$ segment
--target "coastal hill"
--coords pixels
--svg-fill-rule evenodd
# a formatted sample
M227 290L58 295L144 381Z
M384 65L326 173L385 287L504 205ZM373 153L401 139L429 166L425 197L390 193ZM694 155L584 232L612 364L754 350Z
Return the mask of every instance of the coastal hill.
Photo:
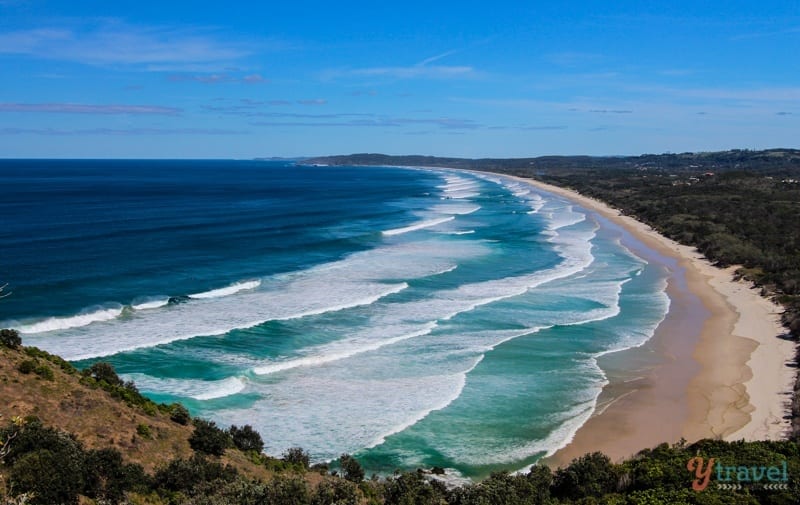
M482 158L478 159L408 155L392 155L369 153L316 157L303 160L303 164L338 165L444 167L503 172L518 175L535 173L541 175L592 172L602 170L635 170L666 171L672 173L700 173L713 170L717 172L743 170L761 172L771 175L783 174L787 175L800 173L800 149L775 149L756 151L739 149L717 152L646 154L635 156L545 156L525 158Z
M406 505L538 505L615 503L698 504L765 503L779 505L794 503L800 490L800 447L796 441L732 442L705 439L692 444L680 443L643 450L626 461L615 463L599 452L587 454L556 470L537 464L526 473L496 472L478 484L448 485L444 468L423 469L368 479L356 458L343 454L332 470L326 465L309 466L309 455L297 447L278 459L260 453L260 437L244 428L223 431L204 420L189 420L179 405L157 405L138 394L133 383L118 383L113 369L100 362L81 372L62 359L35 348L21 346L18 333L0 329L0 505L107 504L162 505L184 504L205 505ZM770 470L771 479L756 476L736 491L725 482L704 481L687 469L687 462L713 459Z

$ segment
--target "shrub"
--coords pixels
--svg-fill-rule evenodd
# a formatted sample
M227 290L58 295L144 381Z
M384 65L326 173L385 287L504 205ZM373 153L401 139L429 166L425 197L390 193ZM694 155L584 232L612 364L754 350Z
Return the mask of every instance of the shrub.
M97 362L82 372L84 376L90 377L99 382L104 382L110 386L125 386L124 382L119 377L111 364L104 362Z
M47 449L54 453L79 454L83 452L82 445L72 436L58 430L44 426L36 417L30 417L25 420L24 428L19 431L5 458L5 463L12 466L17 459L28 453L41 449Z
M576 500L586 497L598 497L616 490L618 479L617 471L607 456L599 452L594 452L575 459L565 468L561 468L556 471L553 480L552 493L554 497Z
M355 458L348 454L342 454L339 460L343 476L346 480L357 483L362 481L364 479L365 473L359 462Z
M354 483L340 479L329 479L321 482L312 497L311 502L312 505L356 505L360 503L358 489Z
M35 370L37 366L37 361L30 359L28 359L23 361L18 365L18 369L21 373L25 374L29 374Z
M137 429L137 434L145 438L152 438L152 432L150 427L146 424L138 424Z
M230 447L232 442L229 434L221 429L212 421L208 421L201 419L195 419L194 423L195 427L194 431L189 439L190 446L196 451L203 453L217 456L221 456L224 452L226 448Z
M0 345L13 349L18 348L21 344L21 339L17 330L11 329L2 329L0 332Z
M264 447L263 439L259 433L253 429L251 425L246 425L240 428L233 424L228 431L235 447L245 452L250 451L262 452Z
M12 467L9 480L14 494L32 493L33 497L29 503L45 505L60 504L78 504L78 496L84 488L83 464L82 452L67 452L39 449L21 456Z
M267 488L267 499L264 503L270 503L285 505L305 505L310 504L310 500L308 488L305 481L297 477L289 477L277 476L271 480Z
M203 456L195 454L192 458L187 460L179 458L171 461L167 466L158 470L154 477L154 487L175 492L187 492L191 494L198 485L204 482L218 481L223 482L231 482L236 479L237 471L229 465L224 466L219 463L206 460Z
M136 464L125 464L119 451L112 448L88 451L85 460L86 481L83 493L90 498L99 499L104 503L117 504L124 501L126 491L137 486L147 486L147 478L142 467Z
M44 364L42 364L35 367L34 373L44 379L49 380L54 380L54 374L51 368Z
M384 486L385 502L386 505L422 504L435 504L446 503L446 498L447 492L444 484L436 480L428 481L420 472L409 472L400 475L388 480ZM505 505L505 502L496 501L477 502L495 505Z
M292 447L283 454L282 459L287 462L293 464L298 465L305 469L308 469L310 464L310 454L306 452L300 447Z
M188 410L182 405L178 403L173 403L171 407L170 418L173 421L181 425L187 425L191 418Z

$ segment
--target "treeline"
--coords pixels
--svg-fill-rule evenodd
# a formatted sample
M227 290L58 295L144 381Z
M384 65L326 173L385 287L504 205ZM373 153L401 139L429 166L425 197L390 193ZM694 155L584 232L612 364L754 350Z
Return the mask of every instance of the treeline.
M531 170L541 173L556 171L560 173L580 173L588 171L632 170L643 168L680 173L688 173L712 170L719 172L740 170L744 169L776 175L784 175L797 172L800 167L800 149L775 149L756 151L739 149L719 152L647 154L636 156L545 156L525 158L485 158L475 159L410 155L401 156L370 153L320 157L304 160L304 164L383 166L414 166L443 167L508 172L520 170L526 172Z

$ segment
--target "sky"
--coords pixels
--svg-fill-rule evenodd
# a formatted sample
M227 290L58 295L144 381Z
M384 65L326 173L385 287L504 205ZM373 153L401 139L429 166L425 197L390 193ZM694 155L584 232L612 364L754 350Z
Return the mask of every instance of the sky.
M517 157L559 154L622 155L649 153L800 147L800 0L770 1L519 1L287 2L127 1L0 0L0 158L225 158L290 157L367 152L469 157Z

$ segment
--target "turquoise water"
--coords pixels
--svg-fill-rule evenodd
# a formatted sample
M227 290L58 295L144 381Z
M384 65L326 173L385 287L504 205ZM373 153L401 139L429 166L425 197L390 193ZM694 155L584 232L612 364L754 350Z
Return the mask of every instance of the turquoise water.
M278 455L291 446L305 447L317 461L330 460L345 452L356 454L370 473L439 465L455 476L480 477L495 469L521 469L564 445L591 413L606 379L596 360L600 355L645 343L667 311L664 270L635 256L619 243L620 231L602 226L590 213L563 199L498 176L444 170L305 167L284 163L242 162L24 162L0 161L0 181L16 190L0 211L15 218L0 233L7 247L0 275L15 293L0 304L0 321L21 331L26 344L39 346L83 365L106 359L156 401L182 401L193 413L227 424L251 424L263 434L267 452Z

